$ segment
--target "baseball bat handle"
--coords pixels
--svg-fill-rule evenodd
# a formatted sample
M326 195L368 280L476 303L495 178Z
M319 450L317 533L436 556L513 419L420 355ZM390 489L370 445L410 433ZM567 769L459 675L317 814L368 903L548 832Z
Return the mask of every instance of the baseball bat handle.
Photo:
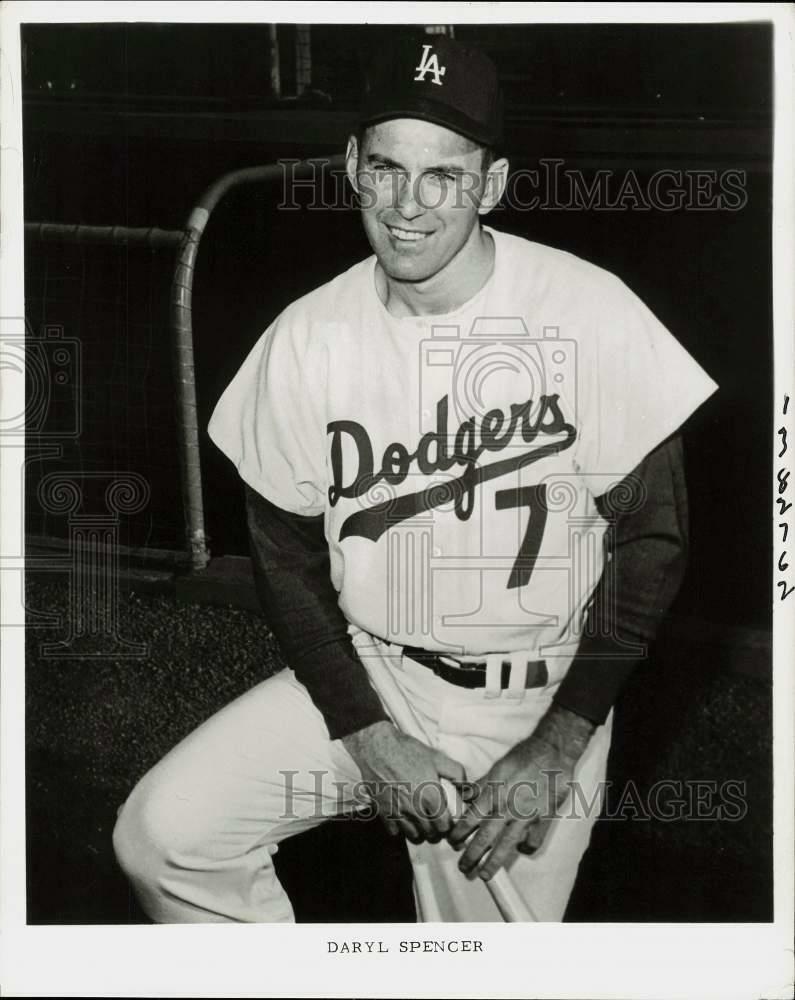
M538 919L533 913L519 894L505 869L499 869L487 883L494 902L505 922L534 922Z
M498 869L489 881L485 883L502 917L505 922L535 922L537 918L519 893L508 872L503 869ZM447 779L442 779L441 784L447 799L448 809L453 817L460 817L463 807L462 801L457 789Z

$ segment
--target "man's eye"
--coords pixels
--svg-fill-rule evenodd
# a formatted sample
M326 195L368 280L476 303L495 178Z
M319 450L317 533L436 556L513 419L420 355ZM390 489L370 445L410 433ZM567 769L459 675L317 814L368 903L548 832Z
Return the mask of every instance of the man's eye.
M439 171L434 171L429 174L430 177L438 182L451 182L455 179L453 174L447 172Z

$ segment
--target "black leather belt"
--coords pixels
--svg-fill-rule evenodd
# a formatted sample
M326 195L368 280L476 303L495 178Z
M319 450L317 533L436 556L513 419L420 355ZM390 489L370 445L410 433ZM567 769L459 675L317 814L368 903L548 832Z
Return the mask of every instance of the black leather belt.
M459 667L446 663L440 655L419 648L406 646L402 649L404 655L426 667L442 679L455 685L471 689L486 687L486 661L460 663ZM545 660L528 661L525 688L544 687L548 681L548 673ZM501 688L508 689L511 670L511 661L507 658L501 662Z

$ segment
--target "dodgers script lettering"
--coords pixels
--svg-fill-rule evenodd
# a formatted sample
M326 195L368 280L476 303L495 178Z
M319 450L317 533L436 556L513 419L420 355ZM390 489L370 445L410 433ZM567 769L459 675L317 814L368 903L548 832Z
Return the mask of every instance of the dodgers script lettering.
M478 426L474 416L464 420L452 436L448 431L448 396L441 398L436 406L436 429L423 435L413 452L400 442L390 443L384 451L379 471L375 473L373 447L367 430L358 422L345 420L329 422L327 429L331 437L330 454L333 480L328 493L330 505L335 506L341 498L358 498L382 482L397 486L409 476L413 462L424 476L446 471L456 466L466 468L460 476L428 487L420 491L383 501L357 511L346 519L341 527L340 540L356 535L376 542L389 527L416 515L452 502L458 519L467 521L473 512L475 486L510 473L570 447L576 439L576 431L561 412L558 394L540 397L537 413L533 414L533 400L511 405L508 414L498 408L487 412ZM524 443L531 444L541 435L559 437L558 441L550 442L480 467L477 460L486 452L501 452L513 442L518 430ZM353 470L344 469L343 452L344 435L348 437L356 449L357 467Z

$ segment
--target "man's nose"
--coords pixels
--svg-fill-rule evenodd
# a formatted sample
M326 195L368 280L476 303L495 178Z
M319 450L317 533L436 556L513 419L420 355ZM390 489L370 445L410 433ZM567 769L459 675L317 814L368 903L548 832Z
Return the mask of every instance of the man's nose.
M405 174L398 178L398 185L396 195L396 208L403 218L408 220L416 218L424 212L424 208L417 194L420 180Z

